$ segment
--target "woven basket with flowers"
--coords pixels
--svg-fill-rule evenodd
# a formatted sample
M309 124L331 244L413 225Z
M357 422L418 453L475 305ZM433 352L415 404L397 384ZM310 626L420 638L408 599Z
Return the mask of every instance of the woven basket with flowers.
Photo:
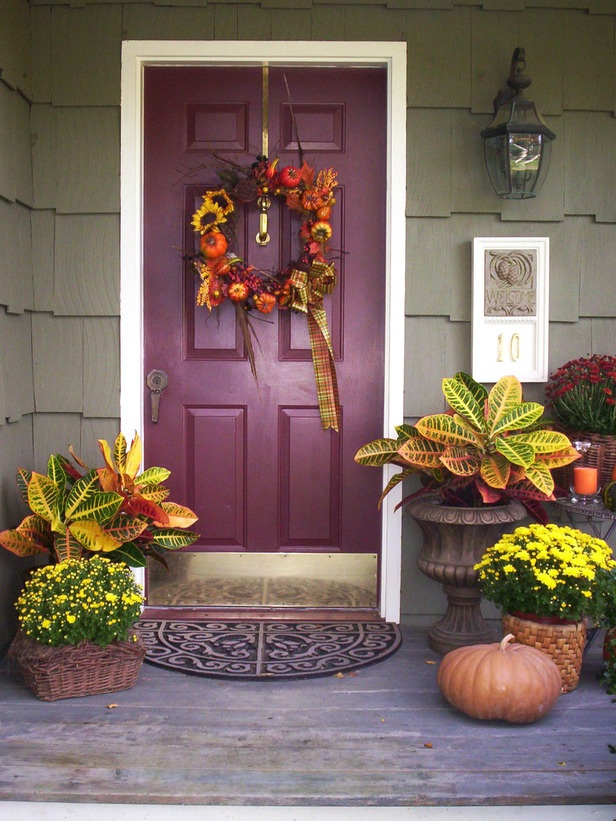
M545 391L548 409L561 429L573 443L580 442L584 453L584 464L598 468L599 482L604 488L612 478L612 473L616 464L616 356L595 354L589 357L571 360L559 368L551 375ZM567 491L572 481L572 467L568 466L559 470L556 476L557 482ZM590 443L590 448L583 447L583 443Z
M598 570L616 567L610 547L605 541L573 528L551 524L533 524L516 528L488 549L475 567L483 595L503 610L503 628L505 633L513 633L519 642L533 646L548 653L560 669L565 693L577 686L586 638L585 616L593 612L593 597L596 591Z
M16 604L20 629L9 650L9 660L17 666L26 684L39 699L46 701L97 694L132 688L134 684L145 655L145 647L132 631L132 627L139 617L143 596L131 570L125 564L96 555L89 559L71 559L36 569L25 584Z
M73 461L59 454L49 456L46 475L21 468L17 472L18 491L31 511L16 528L0 531L0 546L21 557L46 558L51 564L34 570L17 602L20 630L8 652L28 685L42 701L127 689L133 685L145 654L144 646L129 630L140 614L142 594L129 567L143 567L148 560L165 564L165 554L193 543L199 536L188 529L198 519L191 509L168 500L169 490L163 485L171 471L155 466L141 472L142 450L138 434L129 447L121 432L111 449L106 440L98 440L105 467L90 468L69 448Z

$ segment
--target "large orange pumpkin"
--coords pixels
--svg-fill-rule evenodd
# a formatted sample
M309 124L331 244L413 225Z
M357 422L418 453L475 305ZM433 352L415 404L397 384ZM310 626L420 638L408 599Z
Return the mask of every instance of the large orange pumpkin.
M509 634L499 643L474 645L457 648L445 655L440 664L437 676L437 684L443 696L455 707L469 716L479 719L500 719L513 723L528 723L538 720L552 708L561 693L562 681L558 668L547 654L526 645L510 643L514 636Z

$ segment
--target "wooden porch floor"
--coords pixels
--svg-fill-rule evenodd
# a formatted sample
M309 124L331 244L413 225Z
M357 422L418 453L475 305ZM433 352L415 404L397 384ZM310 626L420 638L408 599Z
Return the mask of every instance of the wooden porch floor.
M601 668L600 635L585 657L581 683L574 692L561 696L553 710L538 723L522 726L471 720L446 704L436 688L437 655L428 649L425 630L403 626L403 646L393 657L351 675L289 682L224 682L171 672L145 664L134 689L109 695L42 703L30 694L4 660L0 664L0 801L137 804L411 807L571 805L613 805L616 800L616 755L610 754L608 744L616 744L616 705L596 681Z

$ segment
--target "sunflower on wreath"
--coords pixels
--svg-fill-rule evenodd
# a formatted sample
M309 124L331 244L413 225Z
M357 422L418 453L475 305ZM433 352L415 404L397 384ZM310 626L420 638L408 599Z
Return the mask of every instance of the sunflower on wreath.
M304 312L307 318L322 426L339 430L340 410L331 339L322 298L333 291L338 276L334 265L328 258L332 233L330 219L335 200L337 173L331 168L317 172L304 161L300 167L288 166L278 170L278 159L271 161L260 155L249 168L230 162L218 171L221 182L221 188L205 191L201 205L193 215L191 224L199 236L199 252L189 259L201 281L195 302L211 311L227 300L233 303L244 340L253 375L257 376L252 338L254 331L249 322L249 313L254 310L268 315L275 308ZM257 203L263 212L269 207L270 196L281 197L290 209L300 214L302 219L299 232L300 250L298 257L280 271L263 272L237 256L230 248L235 240L238 205Z

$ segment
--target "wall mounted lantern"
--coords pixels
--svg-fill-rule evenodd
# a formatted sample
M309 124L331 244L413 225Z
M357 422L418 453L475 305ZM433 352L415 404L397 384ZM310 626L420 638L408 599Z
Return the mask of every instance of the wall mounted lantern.
M485 161L490 180L498 196L507 199L525 199L535 197L543 182L548 170L552 143L556 136L544 123L533 102L524 97L524 90L531 85L531 79L522 73L526 66L524 48L516 48L513 54L506 89L501 89L494 101L494 117L489 126L480 133L484 139Z

